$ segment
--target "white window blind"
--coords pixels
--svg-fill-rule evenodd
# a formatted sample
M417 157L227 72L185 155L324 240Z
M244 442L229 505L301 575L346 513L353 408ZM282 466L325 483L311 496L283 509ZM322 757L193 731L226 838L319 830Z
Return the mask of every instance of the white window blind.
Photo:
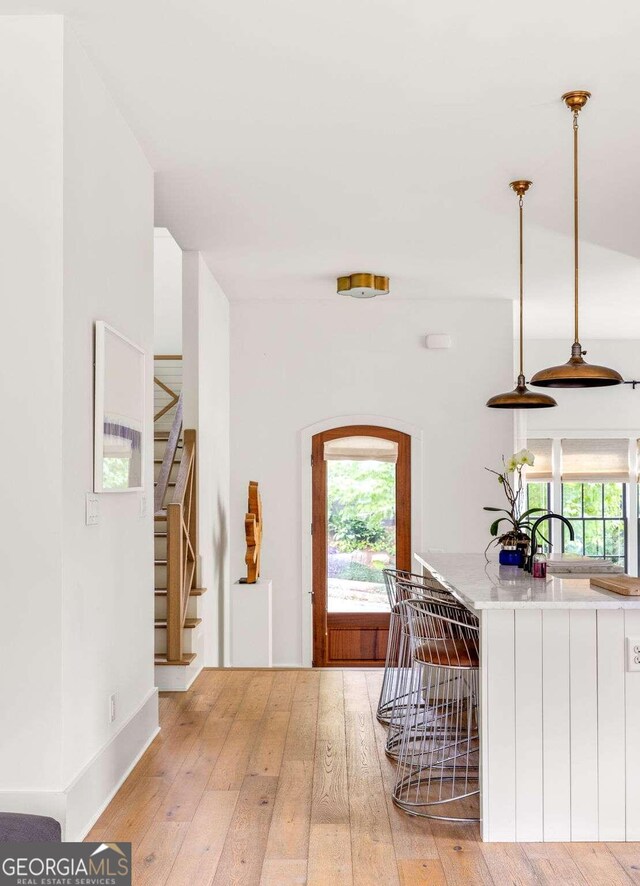
M562 439L562 482L627 482L629 478L629 445L627 439Z
M552 481L552 439L529 439L526 446L534 453L534 463L533 467L526 468L526 478L528 482L547 481Z
M396 442L377 437L357 436L352 436L324 442L324 460L354 460L359 461L372 460L396 463L398 455L398 446Z

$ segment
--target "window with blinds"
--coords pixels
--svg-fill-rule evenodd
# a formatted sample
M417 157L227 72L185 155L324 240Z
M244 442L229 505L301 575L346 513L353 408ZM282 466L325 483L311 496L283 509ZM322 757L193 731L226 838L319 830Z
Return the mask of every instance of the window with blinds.
M526 447L531 450L534 455L534 466L526 469L526 476L527 482L550 482L552 479L552 439L529 439Z
M629 481L629 445L627 439L563 439L561 443L562 449L562 469L561 478L563 483L579 482L584 483L616 483Z
M565 438L560 440L535 438L527 440L527 446L535 455L534 466L526 470L527 492L527 507L548 508L566 517L572 525L575 536L571 541L566 527L555 528L556 547L567 553L599 559L608 559L637 575L637 562L629 563L629 551L640 547L640 520L628 520L628 485L631 481L633 465L631 441L627 438L607 439L590 438L584 439ZM640 438L637 442L640 482ZM551 454L559 442L555 463ZM640 515L640 486L637 507Z
M386 462L396 463L398 459L398 446L397 442L376 437L350 436L324 442L324 457L326 461L342 460L355 461L368 461L372 460Z

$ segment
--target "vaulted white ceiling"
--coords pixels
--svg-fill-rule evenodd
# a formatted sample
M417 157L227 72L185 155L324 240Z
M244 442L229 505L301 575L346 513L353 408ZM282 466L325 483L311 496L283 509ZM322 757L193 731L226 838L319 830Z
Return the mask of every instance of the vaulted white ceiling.
M571 119L559 96L568 89L589 88L594 96L582 116L583 337L640 337L640 104L639 5L624 0L521 3L504 0L435 3L422 0L36 0L0 1L0 12L57 12L66 14L156 169L157 224L168 227L183 248L201 249L230 298L335 299L335 276L367 269L391 276L393 298L514 298L517 280L516 199L507 186L511 178L530 177L535 185L526 199L527 226L528 335L570 336L572 269L571 228Z

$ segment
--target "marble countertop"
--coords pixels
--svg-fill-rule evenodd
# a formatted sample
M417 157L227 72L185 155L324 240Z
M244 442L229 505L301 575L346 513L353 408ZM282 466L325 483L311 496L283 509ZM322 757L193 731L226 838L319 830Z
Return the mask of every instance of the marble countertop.
M543 609L640 609L640 597L627 597L599 589L591 588L589 578L549 576L545 579L538 579L518 568L501 566L494 559L487 563L483 554L457 554L424 552L414 554L417 561L432 572L436 578L464 604L473 610L490 609L518 609L522 608Z

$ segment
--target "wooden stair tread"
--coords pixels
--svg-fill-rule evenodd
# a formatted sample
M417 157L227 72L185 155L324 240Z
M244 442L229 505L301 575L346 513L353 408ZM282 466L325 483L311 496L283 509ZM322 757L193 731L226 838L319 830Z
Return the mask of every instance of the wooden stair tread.
M203 620L200 618L186 618L183 627L185 629L193 629L199 625ZM167 628L167 619L160 618L154 620L154 628Z
M154 464L162 464L163 462L163 458L154 458ZM180 463L180 461L176 459L174 459L173 464L176 465Z
M166 521L167 517L166 509L161 509L161 510L155 513L154 516L154 520L157 521Z
M189 596L200 596L207 592L207 588L191 588ZM167 588L155 588L154 595L159 597L167 595Z
M191 664L196 657L196 653L184 653L182 659L176 661L168 660L166 654L161 653L161 654L156 653L154 656L154 664L158 666L187 666Z
M166 530L164 531L158 531L154 532L154 537L159 537L166 538L168 534Z
M165 559L155 559L154 561L154 565L167 565L167 560Z

